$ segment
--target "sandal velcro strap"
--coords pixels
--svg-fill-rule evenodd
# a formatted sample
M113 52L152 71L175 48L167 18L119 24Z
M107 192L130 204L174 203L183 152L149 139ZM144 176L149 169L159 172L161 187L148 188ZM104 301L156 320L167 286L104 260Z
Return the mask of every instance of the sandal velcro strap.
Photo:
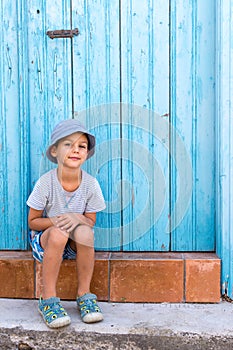
M97 298L95 294L89 293L87 293L82 296L78 298L77 299L77 305L80 312L81 317L84 322L89 323L97 322L103 320L103 316L100 308L97 303Z
M39 303L39 311L41 314L45 322L49 327L53 328L57 328L70 324L70 318L65 310L60 303L60 299L56 297L51 297L51 298L44 300L40 298Z

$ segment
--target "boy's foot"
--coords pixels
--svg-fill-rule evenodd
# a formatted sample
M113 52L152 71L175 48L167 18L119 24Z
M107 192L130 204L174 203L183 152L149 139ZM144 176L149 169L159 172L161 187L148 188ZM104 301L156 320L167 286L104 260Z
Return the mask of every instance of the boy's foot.
M77 299L77 305L80 312L81 318L83 322L87 323L91 323L98 322L103 320L103 315L97 303L97 298L95 294L87 293L82 296L78 298Z
M41 297L39 301L38 309L42 316L47 326L51 328L59 328L70 324L71 320L64 308L62 307L60 303L60 299L56 297L51 297L51 298L44 300Z

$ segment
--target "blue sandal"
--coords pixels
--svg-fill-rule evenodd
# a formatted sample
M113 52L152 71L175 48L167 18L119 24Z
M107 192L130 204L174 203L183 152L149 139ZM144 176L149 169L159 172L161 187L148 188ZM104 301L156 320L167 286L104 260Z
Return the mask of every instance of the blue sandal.
M70 324L71 320L64 308L62 307L60 303L60 299L56 297L51 297L51 298L44 300L40 297L39 304L39 311L41 314L47 326L51 328L59 328Z
M80 312L81 318L83 322L87 323L91 323L98 322L103 320L103 315L100 308L97 303L97 298L95 294L87 293L82 296L78 298L77 299L77 305Z

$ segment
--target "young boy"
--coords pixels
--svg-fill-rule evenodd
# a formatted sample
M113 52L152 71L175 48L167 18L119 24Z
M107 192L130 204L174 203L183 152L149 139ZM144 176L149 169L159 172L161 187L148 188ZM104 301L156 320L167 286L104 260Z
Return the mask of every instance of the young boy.
M30 235L30 241L34 258L43 263L42 264L43 294L39 301L39 311L42 315L45 322L50 328L58 328L70 324L71 320L67 313L61 305L60 299L56 297L56 284L62 259L71 259L76 257L78 282L77 297L77 304L83 322L89 323L101 321L103 316L96 300L96 296L90 292L90 284L92 277L94 265L94 234L93 230L96 220L96 213L104 209L105 204L101 190L97 180L81 169L83 163L94 154L95 137L91 134L75 119L69 119L59 123L54 129L51 138L51 142L46 152L48 159L57 164L56 168L43 175L37 182L27 201L29 208L28 224L31 230Z

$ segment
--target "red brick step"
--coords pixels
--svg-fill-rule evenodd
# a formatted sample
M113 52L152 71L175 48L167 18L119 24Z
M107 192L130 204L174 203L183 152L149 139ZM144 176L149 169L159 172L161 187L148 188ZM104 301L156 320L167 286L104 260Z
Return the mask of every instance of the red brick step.
M94 273L91 288L92 292L95 293L100 301L123 302L172 302L181 303L186 302L209 303L215 303L220 301L220 268L221 262L215 253L148 253L96 252L96 259ZM25 298L29 299L38 298L41 293L41 264L34 262L30 252L20 251L0 251L0 298ZM58 296L62 299L73 300L76 296L77 279L76 274L75 261L66 260L62 263L57 286L57 290Z

